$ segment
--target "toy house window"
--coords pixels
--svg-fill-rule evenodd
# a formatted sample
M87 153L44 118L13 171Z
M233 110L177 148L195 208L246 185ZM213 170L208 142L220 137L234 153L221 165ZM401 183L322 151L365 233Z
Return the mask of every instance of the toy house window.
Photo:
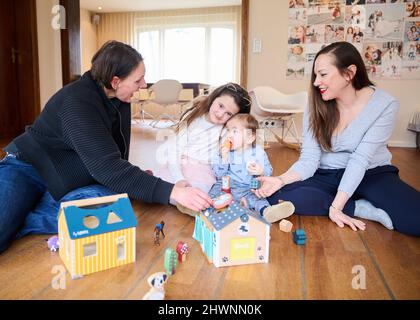
M122 236L116 239L117 249L117 261L121 261L126 259L126 255L125 244L126 243L125 238L126 237Z
M86 257L93 256L97 254L97 246L96 242L92 243L91 243L83 245L83 256Z

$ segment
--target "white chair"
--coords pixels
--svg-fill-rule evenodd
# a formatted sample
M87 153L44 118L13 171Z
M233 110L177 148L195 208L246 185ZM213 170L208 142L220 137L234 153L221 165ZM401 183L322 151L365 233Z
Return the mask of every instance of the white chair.
M144 114L152 115L144 110L144 106L151 103L157 104L161 106L166 109L170 106L175 104L179 104L179 97L180 93L183 88L182 84L179 81L171 79L162 79L153 84L148 90L148 94L150 98L146 100L140 104L140 112L141 118L144 122ZM157 124L162 120L166 119L171 121L174 125L178 119L178 115L175 116L170 114L165 110L158 115L154 117L152 116L153 120L150 124L150 126L157 128Z
M269 130L279 142L291 148L298 150L300 149L300 141L294 120L294 115L303 113L308 100L308 96L306 91L299 92L295 94L284 94L271 87L263 86L259 86L249 92L252 102L251 112L259 122L261 127ZM294 141L291 143L285 141L285 140L289 134ZM274 129L277 129L281 126L281 135L279 136Z
M143 105L143 103L149 100L150 99L150 95L149 91L144 89L140 89L139 91L135 92L131 100L132 116L131 115L132 121L132 122L137 123L137 120L145 122L145 114L146 116L147 114L148 118L154 119L154 116L148 112L144 110Z

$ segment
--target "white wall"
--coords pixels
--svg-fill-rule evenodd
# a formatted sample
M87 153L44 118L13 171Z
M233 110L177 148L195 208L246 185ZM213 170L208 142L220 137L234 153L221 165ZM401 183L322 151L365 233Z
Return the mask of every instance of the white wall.
M249 24L248 89L263 85L271 86L285 93L292 93L303 90L307 90L309 86L309 80L286 80L288 18L288 1L282 0L250 0ZM395 129L390 141L390 145L406 147L415 147L415 133L406 130L410 115L413 112L420 109L420 80L374 80L375 84L379 87L387 91L399 100L401 105ZM262 40L262 52L258 54L252 52L252 42L254 38L258 38ZM298 129L301 133L301 121L297 121Z
M97 43L97 27L91 21L91 17L92 13L85 9L81 8L80 13L80 27L81 37L80 35L81 43L81 58L82 56L81 74L87 71L91 68L91 60L93 56L96 52L98 48Z
M250 0L249 25L248 90L260 85L268 85L276 88L286 93L291 93L307 89L309 85L308 80L287 80L285 76L287 56L288 5L288 1L270 0ZM53 5L57 4L59 0L37 0L38 38L40 70L41 102L42 107L50 96L62 87L60 40L60 31L52 29L51 24L52 15L51 10ZM420 80L381 80L374 82L380 87L392 94L399 100L401 105L395 129L389 144L395 146L415 147L415 134L406 129L411 113L420 108ZM95 48L95 35L92 30L93 26L89 26L85 11L81 12L83 22L81 23L82 35L83 70L88 70L87 61L97 48ZM252 53L252 41L255 37L262 40L262 52L258 54ZM298 129L301 130L301 121L297 121Z
M60 30L54 30L51 25L53 14L51 13L53 6L58 4L59 0L36 0L37 14L38 47L39 64L40 94L41 109L43 108L50 97L58 90L62 87L61 47L60 36Z

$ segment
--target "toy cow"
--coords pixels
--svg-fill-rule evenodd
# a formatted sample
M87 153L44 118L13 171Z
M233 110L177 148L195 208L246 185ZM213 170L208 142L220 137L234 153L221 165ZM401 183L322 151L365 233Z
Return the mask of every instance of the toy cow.
M186 260L186 255L188 254L189 250L189 248L187 244L183 242L179 241L176 248L176 251L178 255L178 260L181 262L185 262Z

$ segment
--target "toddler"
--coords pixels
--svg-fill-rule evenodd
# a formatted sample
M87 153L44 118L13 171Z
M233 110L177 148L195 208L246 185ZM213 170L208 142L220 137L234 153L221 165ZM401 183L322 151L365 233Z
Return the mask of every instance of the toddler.
M256 145L256 138L258 126L258 122L252 115L246 114L237 114L226 123L226 130L219 153L212 162L212 169L217 181L212 187L209 194L213 199L222 193L223 184L221 180L230 179L230 191L234 200L239 202L250 209L259 212L268 222L272 223L289 216L293 214L295 209L293 204L288 201L283 201L278 204L271 206L265 198L257 198L251 190L251 181L257 176L263 175L268 176L272 176L272 168L267 155L262 147ZM230 146L226 143L229 142Z

